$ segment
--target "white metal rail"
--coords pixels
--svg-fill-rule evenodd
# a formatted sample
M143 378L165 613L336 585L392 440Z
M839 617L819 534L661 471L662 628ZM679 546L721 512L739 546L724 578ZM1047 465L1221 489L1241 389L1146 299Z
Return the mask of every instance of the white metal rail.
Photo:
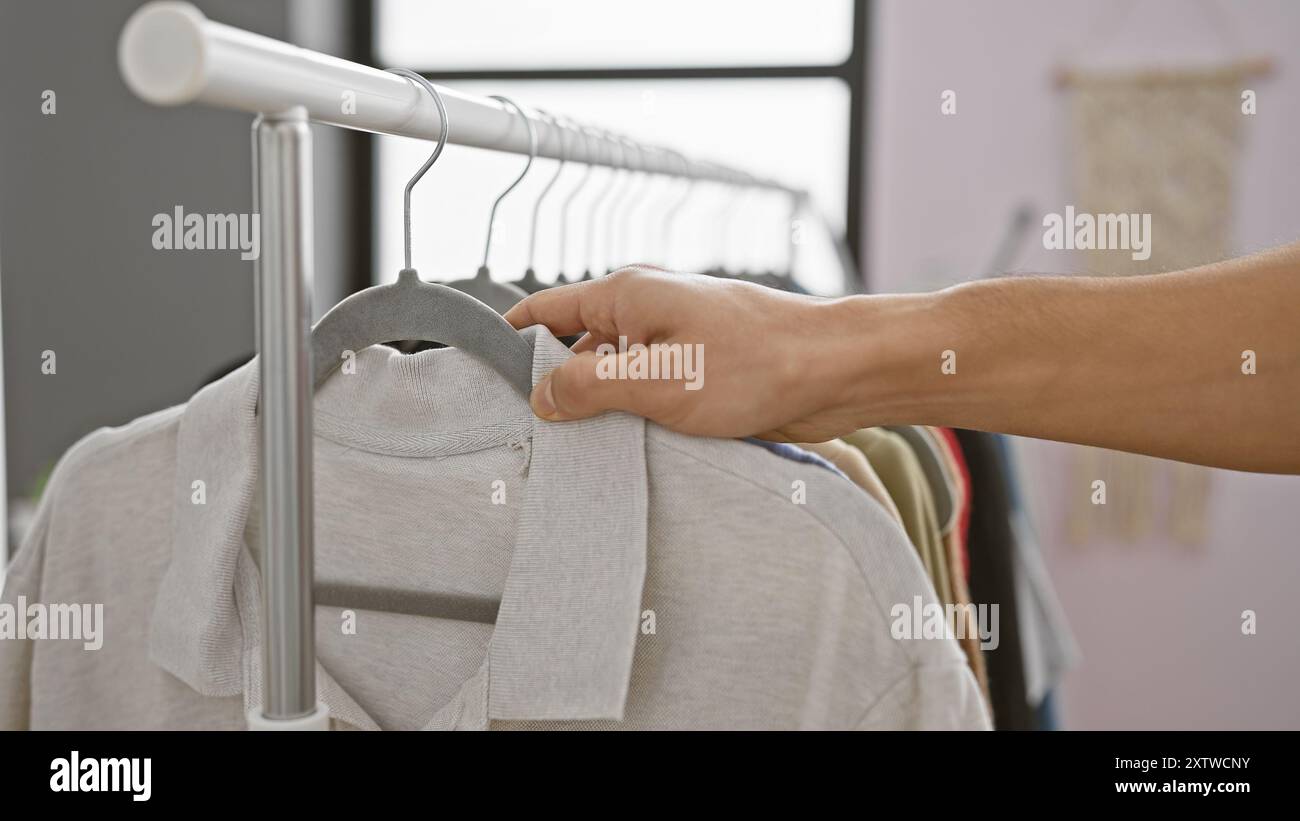
M254 113L274 113L301 105L311 121L370 132L436 140L441 126L438 110L427 93L409 80L382 70L325 55L209 20L189 2L153 2L142 7L126 22L119 43L119 68L128 86L142 99L160 105L204 104ZM538 139L538 156L682 177L800 193L789 186L722 165L685 158L679 153L647 145L632 157L617 135L594 135L573 124L548 122L545 118L533 117ZM518 115L496 99L468 95L438 85L450 120L449 143L527 155L529 149L528 132Z

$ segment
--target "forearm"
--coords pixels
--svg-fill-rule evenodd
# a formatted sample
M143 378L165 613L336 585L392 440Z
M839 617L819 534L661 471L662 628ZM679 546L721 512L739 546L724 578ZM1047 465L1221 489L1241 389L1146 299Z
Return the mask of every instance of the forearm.
M836 399L862 409L862 424L917 423L956 426L1088 444L1243 470L1300 473L1300 253L1293 247L1176 274L1126 278L1019 278L977 282L933 294L853 298L826 305L827 319L844 343L837 351L847 392ZM1254 351L1255 374L1243 373L1245 351Z

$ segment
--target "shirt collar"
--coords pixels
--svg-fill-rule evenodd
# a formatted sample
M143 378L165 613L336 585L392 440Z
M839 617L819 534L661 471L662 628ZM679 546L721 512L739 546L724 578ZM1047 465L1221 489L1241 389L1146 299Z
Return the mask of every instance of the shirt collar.
M638 627L646 560L647 485L643 420L618 412L587 420L555 424L533 418L529 476L519 517L515 551L483 672L485 717L506 720L622 719ZM194 395L179 421L174 498L173 554L158 593L151 625L150 659L206 696L251 695L245 659L258 632L243 624L236 597L245 525L256 486L258 365L256 359ZM403 357L383 347L360 351L357 359L377 374L372 393L402 387L406 413L414 403L432 407L463 388L453 383L420 386L420 364L439 356L439 373L489 373L487 379L505 382L464 352L447 348ZM572 355L543 327L522 332L534 349L533 383ZM327 398L335 415L361 403L353 384L317 399L317 415ZM462 398L481 398L481 381L465 380ZM320 692L327 704L347 694ZM245 607L243 613L257 617L257 607Z

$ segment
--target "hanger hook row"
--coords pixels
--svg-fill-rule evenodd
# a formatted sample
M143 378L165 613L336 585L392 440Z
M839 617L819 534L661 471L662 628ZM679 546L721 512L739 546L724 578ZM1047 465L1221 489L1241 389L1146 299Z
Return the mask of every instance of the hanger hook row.
M690 161L681 151L674 149L667 149L668 153L678 160L680 170L685 183L680 196L670 207L663 217L660 230L661 242L665 254L669 254L669 249L673 247L672 237L678 217L693 192L696 181L694 177L689 175L690 167Z
M562 174L567 161L568 152L565 137L565 129L560 127L559 117L539 108L538 113L548 122L559 143L559 158L555 173L547 183L535 201L530 229L530 235L528 251L527 266L528 271L534 270L534 265L538 222L541 206Z
M389 68L387 71L411 80L424 88L433 99L439 114L440 122L440 133L438 141L431 155L409 180L405 186L403 198L404 232L404 269L412 270L411 192L413 188L438 159L446 144L449 133L449 122L445 105L440 93L430 81L416 72L403 68Z
M600 140L606 149L605 153L609 159L607 165L610 172L607 182L588 206L586 239L585 246L585 262L584 279L590 279L592 255L597 219L600 209L620 180L626 160L626 149L613 132L603 128L594 127L593 132ZM613 161L613 150L616 146L618 150L618 163Z
M565 120L581 137L585 169L578 185L571 190L561 205L560 226L559 261L557 276L557 281L567 281L565 275L566 263L568 215L574 202L592 176L596 166L592 163L591 130L590 126L579 123L566 116Z
M609 204L605 230L606 271L613 272L615 260L622 258L620 236L618 230L621 221L618 217L621 208L626 214L624 205L629 199L629 195L639 190L641 181L637 174L644 176L644 156L640 144L624 134L614 134L620 146L621 162L626 172L623 181ZM637 156L634 163L630 155L632 150L636 151Z
M497 210L500 204L507 195L518 186L528 173L537 153L537 134L536 129L531 119L518 104L503 95L491 95L490 99L494 99L513 109L523 121L527 129L529 140L529 155L526 163L519 175L495 200L490 211L482 264L481 268L486 272L488 265L493 230Z

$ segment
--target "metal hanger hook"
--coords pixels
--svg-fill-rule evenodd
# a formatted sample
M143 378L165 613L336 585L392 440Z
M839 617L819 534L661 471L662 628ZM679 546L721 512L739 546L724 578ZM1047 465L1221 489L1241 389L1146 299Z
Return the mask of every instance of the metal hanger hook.
M545 111L539 110L539 114L546 119L556 134L559 142L559 152L560 156L555 173L539 194L533 208L527 262L527 270L533 270L535 257L538 221L542 204L562 174L567 161L568 152L565 137L565 131L560 125L558 117Z
M625 183L618 193L610 207L606 228L606 264L608 272L613 270L613 262L623 257L622 251L627 239L628 218L637 203L633 193L639 194L644 185L644 180L647 175L644 149L639 142L620 134L617 138L621 144L636 152L636 169L632 168L632 162L628 161L628 172ZM622 214L618 213L621 208Z
M681 195L671 206L663 217L660 234L664 254L669 255L673 246L673 235L678 216L690 198L695 186L696 179L688 174L689 168L689 159L681 152L670 148L669 153L678 160L682 176L685 182ZM675 255L667 258L675 258Z
M514 109L526 126L529 138L529 154L527 162L519 175L496 199L493 204L490 212L483 258L481 268L486 271L488 264L494 224L498 207L503 200L527 175L536 156L537 150L537 135L535 127L532 121L519 105L506 97L498 95L491 95L490 99L494 99Z
M568 216L574 202L592 176L595 167L591 161L591 130L589 126L579 124L566 117L566 121L575 128L582 139L583 154L586 158L584 173L577 186L572 189L561 205L560 226L559 263L557 277L557 281L565 280Z
M618 183L626 162L626 150L624 146L613 133L605 129L596 129L611 158L609 166L611 173L607 183L589 205L585 249L585 264L584 279L591 271L592 250L596 231L596 223L600 208ZM617 164L612 160L612 149L617 145L619 154Z
M417 72L403 68L389 68L387 71L409 79L422 86L432 97L438 110L441 124L439 139L431 155L406 184L404 191L403 206L404 230L404 269L412 269L411 193L414 186L437 160L445 147L449 132L449 123L445 105L439 92L433 84Z

